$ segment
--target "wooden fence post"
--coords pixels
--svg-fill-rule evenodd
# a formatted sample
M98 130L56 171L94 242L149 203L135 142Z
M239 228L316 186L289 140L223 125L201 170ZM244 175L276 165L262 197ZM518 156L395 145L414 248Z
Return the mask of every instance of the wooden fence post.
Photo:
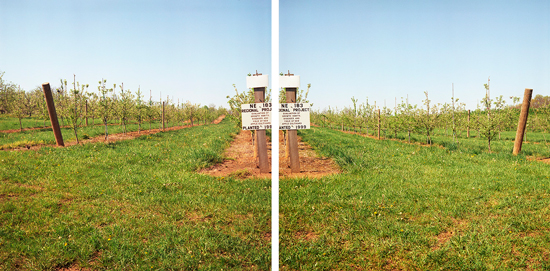
M57 146L64 146L63 138L60 129L53 98L51 90L49 83L43 83L42 86L46 101L49 115L51 121L52 127L54 134L56 140Z
M467 128L467 138L471 137L470 136L470 110L468 110L467 123L468 121Z
M380 140L381 126L380 110L379 108L378 110L378 140Z
M513 152L514 155L518 155L521 150L523 140L529 111L530 103L532 97L533 89L525 89L523 103L521 109L518 125L515 140Z
M162 130L164 133L165 129L165 102L163 102L162 105Z
M88 126L88 100L85 100L85 125Z
M300 172L299 149L297 135L297 130L287 130L287 144L289 151L291 173L298 173ZM296 96L297 88L290 88L286 87L286 99L287 103L296 103Z
M270 173L270 167L268 159L267 150L266 134L266 130L255 130L256 138L256 146L257 150L260 173ZM261 103L265 102L265 87L254 88L255 103Z

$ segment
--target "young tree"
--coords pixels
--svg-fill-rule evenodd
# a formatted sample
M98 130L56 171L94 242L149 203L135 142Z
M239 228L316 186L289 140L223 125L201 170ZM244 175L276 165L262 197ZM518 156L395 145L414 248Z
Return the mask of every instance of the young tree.
M229 118L236 122L237 127L242 127L241 110L241 104L247 104L254 103L254 93L252 89L250 89L246 92L239 93L234 83L233 85L236 94L233 96L227 96L229 106L230 106ZM187 102L184 106L184 111L187 111L186 106L187 108ZM278 96L281 98L281 95Z
M3 79L4 72L0 72L0 114L9 114L13 111L12 110L15 105L16 97L16 88L14 84L5 82Z
M159 116L159 110L157 110L157 106L155 104L152 100L151 89L150 92L150 99L148 105L146 109L146 114L148 118L149 122L149 130L150 132L152 128L151 125L154 119Z
M479 132L487 139L489 152L491 152L491 142L495 136L499 134L501 130L504 126L501 124L506 121L507 116L501 112L504 109L505 103L500 95L500 98L493 102L489 95L489 84L484 84L486 92L485 98L483 98L481 102L484 106L485 112L476 119L476 123L479 129ZM491 109L491 105L494 103L495 107L495 111Z
M70 96L67 105L71 105L64 108L69 112L64 112L70 122L78 145L79 142L78 135L77 131L78 129L78 122L81 117L81 111L78 109L81 107L80 98L81 93L79 89L76 85L76 77L77 76L73 75L73 89L70 90Z
M143 95L141 91L139 86L138 89L136 93L136 99L137 99L135 108L134 109L134 113L138 122L138 134L140 133L141 129L141 122L142 124L144 113L145 115L146 108L145 104L143 102Z
M199 118L199 109L200 105L198 104L194 104L189 101L187 101L184 105L184 112L186 119L189 119L192 127L194 125L194 121L198 116Z
M122 82L119 86L121 91L120 94L120 99L118 105L119 110L118 110L122 125L123 125L123 132L125 135L127 131L126 126L131 113L133 111L134 101L134 96L129 89L125 91L123 88L123 84Z
M23 130L22 125L22 118L24 118L24 116L28 114L27 111L26 103L24 102L26 99L27 94L26 94L24 90L22 90L18 87L16 92L15 92L13 105L12 110L13 114L18 118L20 126L20 131L22 131Z
M416 129L417 129L417 112L418 110L416 105L412 106L413 105L408 104L408 102L404 102L402 97L401 103L398 105L398 109L401 113L399 116L402 128L407 131L408 135L408 142L410 143L411 136L411 132Z
M427 90L425 93L426 99L422 101L427 108L419 110L418 123L421 130L425 131L427 137L426 139L426 143L432 145L431 135L436 126L437 126L440 114L439 108L437 105L433 105L430 108L430 102Z
M101 118L105 128L105 140L108 140L108 130L107 126L109 118L113 115L113 107L112 103L113 103L112 99L107 95L111 92L113 92L113 89L107 89L105 85L107 80L105 79L101 79L103 80L99 81L98 91L100 99L99 104L98 112Z

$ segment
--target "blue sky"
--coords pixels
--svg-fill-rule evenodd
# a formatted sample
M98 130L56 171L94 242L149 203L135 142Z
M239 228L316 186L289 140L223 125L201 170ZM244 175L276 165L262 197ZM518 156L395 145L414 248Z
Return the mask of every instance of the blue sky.
M473 109L484 94L483 85L491 76L491 95L522 96L524 88L534 88L534 94L550 94L550 1L326 1L280 0L280 69L301 76L302 87L312 83L310 98L316 108L351 106L351 97L387 105L393 107L394 99L408 96L412 104L421 104L425 91L429 91L431 100L438 103L450 102L452 82L456 97ZM5 72L4 79L16 83L29 90L47 81L57 86L60 78L70 81L75 73L79 82L90 84L90 90L96 90L98 81L105 78L110 86L124 82L125 89L136 91L139 85L146 96L151 89L154 99L158 100L160 95L202 104L227 105L225 96L234 94L232 83L241 91L246 90L245 75L256 70L269 75L271 64L270 1L247 0L187 1L27 1L0 0L0 70Z
M491 95L522 96L525 88L534 88L534 94L550 95L550 1L299 1L280 0L280 69L300 75L302 87L311 82L310 99L318 110L330 106L350 106L352 96L362 101L369 100L393 108L396 99L409 96L409 101L414 104L421 104L424 97L424 91L428 91L432 101L438 103L450 102L453 82L456 96L471 109L475 109L477 101L484 97L484 85L490 75L491 83Z
M4 79L15 83L28 90L47 82L57 86L60 78L72 82L74 73L78 82L90 84L90 90L97 90L98 82L103 78L107 79L107 86L124 83L124 88L135 92L139 85L148 98L150 89L153 94L153 99L158 101L161 92L164 100L168 96L207 105L211 103L227 107L226 95L234 95L232 84L236 84L240 92L246 90L246 74L256 71L267 73L270 68L271 32L271 1L244 0L194 1L16 1L0 0L0 71L5 72Z

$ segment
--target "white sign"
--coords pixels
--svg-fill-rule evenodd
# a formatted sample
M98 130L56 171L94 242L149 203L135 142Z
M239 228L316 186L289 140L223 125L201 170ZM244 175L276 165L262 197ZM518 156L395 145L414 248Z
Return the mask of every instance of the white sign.
M279 81L281 89L282 88L299 88L300 86L300 76L279 76Z
M247 76L246 79L247 84L247 88L254 88L267 87L268 85L268 75L259 75L257 76Z
M281 103L279 110L279 129L283 130L310 129L310 103Z
M306 103L281 103L279 110L279 130L285 130L310 129L310 104ZM242 122L242 130L263 130L272 128L271 120L272 104L270 103L256 103L252 104L241 104Z
M252 104L241 104L242 122L242 130L263 130L272 128L271 121L271 115L272 103L256 103Z

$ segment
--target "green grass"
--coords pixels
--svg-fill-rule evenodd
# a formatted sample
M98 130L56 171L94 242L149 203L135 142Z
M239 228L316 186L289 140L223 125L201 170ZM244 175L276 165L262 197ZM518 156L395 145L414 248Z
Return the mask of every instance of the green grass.
M55 144L55 138L51 128L45 128L47 129L31 130L26 130L21 132L11 133L0 133L0 150L4 149L8 149L22 145L14 143L20 142L24 142L24 145L32 146L42 144ZM85 136L90 137L102 136L105 132L104 125L97 125L91 126L91 122L89 126L85 126L79 127L77 131L80 140L82 140ZM64 142L76 141L72 128L60 128L63 136ZM122 125L115 124L117 125L108 125L108 134L113 134L122 133L124 128ZM138 124L127 124L125 129L129 132L138 131ZM158 129L162 127L161 123L156 122L151 124L151 129ZM165 123L165 128L182 125L180 121L179 123ZM149 123L142 123L141 130L149 130Z
M453 141L453 137L445 134L445 130L436 130L436 134L431 137L433 144L444 147L450 150L460 150L467 153L478 154L488 152L488 146L487 139L483 137L478 137L476 131L471 131L469 139L464 132ZM550 134L538 132L528 132L527 137L528 141L522 144L522 151L525 155L540 158L545 158L550 157ZM506 131L501 133L501 137L499 140L498 136L491 141L491 151L497 153L512 153L515 136L515 131ZM381 135L381 139L397 139L409 142L409 138L407 132L399 132L396 136L388 131L385 135L382 130ZM418 142L424 144L426 143L426 135L413 132L410 137L411 144ZM369 129L369 135L373 136L377 136L377 130ZM366 135L366 129L362 129L361 132ZM353 127L349 130L353 131ZM360 131L357 127L356 131Z
M388 140L379 141L323 128L299 131L302 138L324 156L333 157L343 170L344 174L318 179L286 179L281 181L281 262L283 269L306 270L398 270L517 270L521 269L546 270L550 269L550 165L526 159L525 155L514 156L507 152L490 153L469 151L466 144L455 150L436 147L426 147Z
M37 117L24 117L21 121L21 125L23 129L32 128L40 128L52 126L50 121L49 118L45 120ZM0 118L0 131L5 130L16 130L20 129L19 121L18 118L6 115L2 115ZM97 125L103 122L99 119L92 120L90 117L89 120L89 125L92 125L92 121ZM71 124L67 121L63 122L61 118L59 118L60 125L64 125L68 126ZM109 123L115 123L115 121L109 121Z
M5 130L21 129L20 128L20 126L18 118L17 118L4 115L0 116L0 131ZM44 125L48 126L50 125L49 120L49 119L44 122L44 120L36 118L27 118L29 117L21 119L21 124L24 129L27 128L43 127Z
M32 128L39 128L50 127L51 125L49 118L45 120L40 118L34 117L30 118L26 117L21 120L23 129ZM18 118L13 117L5 115L0 115L0 132L4 130L20 130L19 122ZM96 125L103 125L102 120L97 118L95 119L89 118L88 121L89 126ZM183 123L172 121L165 121L165 127L179 126ZM58 120L60 125L63 126L70 127L72 124L68 121L63 121L60 117ZM151 123L153 128L159 128L160 124L160 120L155 120ZM120 124L119 120L109 120L107 124L114 124L118 125ZM147 120L142 123L143 127L149 128L149 121ZM137 124L137 121L133 120L129 120L127 124ZM84 118L80 122L84 127L85 123ZM195 124L199 123L195 121ZM202 120L200 123L202 124Z
M196 170L222 160L221 154L237 131L232 123L225 121L218 125L208 125L156 134L110 144L98 143L63 148L45 147L37 151L15 152L0 152L0 270L51 270L66 267L79 267L100 270L185 270L258 269L267 270L270 262L270 240L266 237L270 231L270 182L265 179L241 180L230 178L217 178L195 173Z

